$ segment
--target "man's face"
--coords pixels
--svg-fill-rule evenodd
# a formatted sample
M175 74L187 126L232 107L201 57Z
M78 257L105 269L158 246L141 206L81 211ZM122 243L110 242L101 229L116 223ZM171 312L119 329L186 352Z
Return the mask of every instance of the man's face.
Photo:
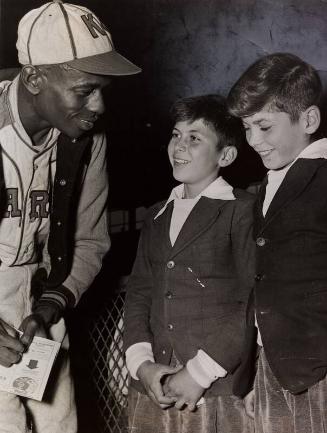
M309 143L309 137L305 132L301 121L291 122L289 114L284 112L270 111L265 107L263 110L252 115L241 118L246 131L246 137L249 144L260 156L265 167L274 170L284 167L293 161Z
M221 153L217 150L218 139L217 135L212 127L204 123L202 119L198 119L193 122L181 121L176 123L172 133L172 137L169 143L168 150L169 159L173 169L173 175L175 179L185 184L186 188L192 191L192 195L195 196L205 189L217 176L219 169L218 161Z
M110 78L103 76L86 73L71 68L67 69L58 66L47 70L45 83L40 92L35 99L35 108L40 118L43 125L46 124L50 127L54 127L72 138L77 138L87 131L93 128L94 124L100 115L104 113L105 109L102 92L104 87L110 83Z

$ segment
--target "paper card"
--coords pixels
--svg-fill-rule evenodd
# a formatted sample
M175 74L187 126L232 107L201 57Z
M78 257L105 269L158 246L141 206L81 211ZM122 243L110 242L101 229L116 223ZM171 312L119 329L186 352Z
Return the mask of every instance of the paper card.
M0 365L0 390L12 393L33 399L41 401L43 396L46 385L53 365L60 348L61 344L55 341L40 337L35 336L27 352L24 353L21 360L18 364L14 364L8 368Z

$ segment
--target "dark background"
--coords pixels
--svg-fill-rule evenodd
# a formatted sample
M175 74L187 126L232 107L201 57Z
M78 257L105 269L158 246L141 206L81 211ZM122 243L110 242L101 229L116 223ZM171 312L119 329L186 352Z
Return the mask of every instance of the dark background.
M317 68L324 83L327 82L327 0L103 0L81 0L77 3L91 8L107 26L112 34L116 49L144 70L137 76L114 78L114 84L106 96L107 112L101 123L108 135L109 149L110 210L125 209L132 213L139 206L147 206L167 196L174 185L166 153L171 127L168 115L169 108L177 98L206 93L220 93L225 96L231 86L245 69L262 55L278 51L287 51L298 55ZM76 309L69 317L72 338L73 360L78 385L77 394L80 410L81 432L95 432L94 421L90 416L93 398L87 372L88 348L86 344L88 320L97 313L105 301L110 298L117 287L119 277L129 273L133 262L139 232L132 229L112 236L113 247L105 260L103 270ZM46 3L38 0L0 0L0 68L17 66L17 56L15 48L18 20L29 10ZM246 144L237 161L223 174L233 185L246 188L249 184L260 181L265 172L259 159Z
M137 76L115 78L112 88L106 95L107 112L102 123L108 134L109 148L110 209L132 209L142 205L146 206L166 197L174 185L166 153L171 128L168 115L170 106L177 98L205 93L219 93L226 95L229 89L243 71L260 56L277 51L288 51L298 55L318 69L323 81L327 80L326 66L327 58L327 0L118 0L82 0L77 2L92 9L107 26L112 34L116 49L144 70ZM17 23L26 12L45 3L39 0L1 0L0 21L1 34L0 47L0 67L17 66L16 41ZM237 161L224 172L224 176L235 186L245 187L261 179L265 172L257 156L245 145Z

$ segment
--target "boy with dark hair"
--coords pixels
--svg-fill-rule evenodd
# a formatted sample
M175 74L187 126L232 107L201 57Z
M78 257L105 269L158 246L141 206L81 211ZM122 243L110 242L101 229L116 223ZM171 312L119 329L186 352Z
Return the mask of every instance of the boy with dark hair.
M243 135L239 121L228 114L224 98L214 95L206 95L178 100L171 111L175 123L168 149L168 153L174 178L181 183L173 189L168 200L154 205L148 212L142 232L136 259L127 289L124 342L128 369L132 378L129 401L129 427L135 431L145 432L244 433L253 431L252 420L246 416L242 400L232 395L233 373L239 365L245 327L245 308L253 280L252 271L254 246L251 237L253 196L239 190L234 190L219 174L220 169L229 165L235 160Z
M258 330L258 342L261 347L254 389L254 411L256 432L275 433L325 433L327 401L327 347L325 343L327 336L327 205L323 192L327 189L327 139L314 140L320 125L320 104L322 87L318 73L313 67L294 55L287 53L275 53L260 59L245 72L229 92L228 103L230 112L242 119L246 131L247 141L261 157L264 165L269 169L255 206L254 231L257 252L254 297L254 307ZM253 399L253 391L247 398Z

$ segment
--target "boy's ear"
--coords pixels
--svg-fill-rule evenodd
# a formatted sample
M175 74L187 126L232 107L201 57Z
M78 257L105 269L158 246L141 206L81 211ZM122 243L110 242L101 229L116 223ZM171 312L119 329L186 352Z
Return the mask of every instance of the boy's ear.
M236 159L238 152L236 147L234 146L225 146L221 151L220 158L219 156L218 163L220 167L226 167L230 165Z
M26 65L22 68L20 76L21 80L21 81L27 90L33 95L37 95L41 91L45 77L40 70L32 65Z
M320 110L317 106L313 105L313 106L308 107L302 114L303 123L305 132L309 135L310 135L316 132L320 125L321 117Z

